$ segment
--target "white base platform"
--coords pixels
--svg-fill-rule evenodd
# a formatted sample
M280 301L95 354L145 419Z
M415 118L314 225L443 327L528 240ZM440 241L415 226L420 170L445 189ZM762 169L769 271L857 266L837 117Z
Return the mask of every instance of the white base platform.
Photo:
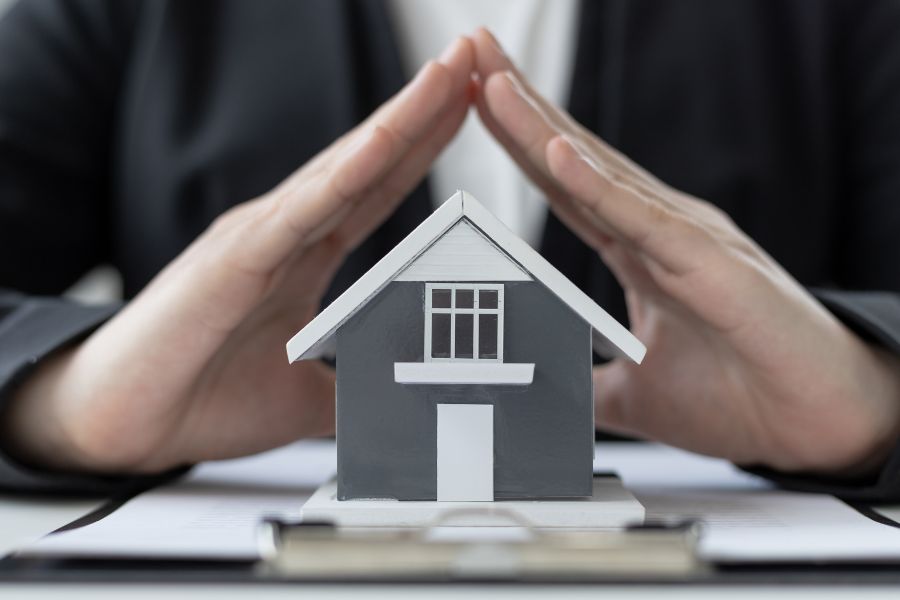
M480 527L529 526L542 528L615 529L644 522L645 513L644 508L616 477L594 477L593 497L580 499L522 500L501 500L490 502L401 501L385 499L351 500L339 501L336 497L336 481L332 480L322 485L304 505L301 514L304 521L329 521L340 527L426 527L431 526ZM518 516L519 522L510 518L510 512Z

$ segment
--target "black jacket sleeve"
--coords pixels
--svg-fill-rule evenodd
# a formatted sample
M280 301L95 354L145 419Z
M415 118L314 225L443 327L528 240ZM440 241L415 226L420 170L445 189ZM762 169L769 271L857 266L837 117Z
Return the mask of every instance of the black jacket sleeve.
M840 34L835 43L835 67L840 74L836 96L841 99L840 117L843 129L845 184L840 246L834 249L836 285L833 289L817 289L812 292L827 308L863 339L900 356L900 226L900 67L900 2L890 0L875 2L846 2L838 23ZM854 480L781 473L765 468L747 469L772 480L784 487L805 491L830 493L849 500L866 501L900 501L900 439L895 448L879 472Z
M116 307L88 307L56 297L93 266L108 260L109 219L107 204L110 139L116 92L127 52L127 34L133 8L129 2L88 0L84 1L31 0L14 6L0 21L0 412L17 384L41 359L97 327L115 311ZM107 491L122 483L120 479L90 478L41 473L15 463L0 451L0 488L37 491Z

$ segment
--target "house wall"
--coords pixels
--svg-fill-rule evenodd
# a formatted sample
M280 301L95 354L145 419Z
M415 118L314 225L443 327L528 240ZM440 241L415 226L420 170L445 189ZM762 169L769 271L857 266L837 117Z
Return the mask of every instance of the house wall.
M592 487L593 417L590 327L539 282L509 282L505 284L504 362L535 362L534 382L527 386L439 385L406 385L393 382L394 362L422 362L424 354L424 282L393 282L337 331L338 498L394 498L406 500L436 500L436 405L440 403L481 403L494 405L495 498L590 496Z

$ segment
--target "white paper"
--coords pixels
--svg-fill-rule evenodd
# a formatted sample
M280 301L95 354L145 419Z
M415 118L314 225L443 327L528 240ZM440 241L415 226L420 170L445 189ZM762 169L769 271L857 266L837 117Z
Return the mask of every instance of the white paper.
M900 530L872 521L841 502L828 496L793 493L775 489L765 480L742 472L725 461L707 458L661 446L613 443L597 445L595 469L617 471L627 486L647 509L649 518L697 517L707 523L700 550L707 559L743 561L817 560L900 560ZM137 556L250 559L257 557L256 524L267 513L296 518L301 506L317 485L335 473L335 454L333 442L301 442L255 457L202 465L183 481L141 495L98 523L68 532L54 534L26 548L25 553L91 556Z
M63 499L50 497L46 495L31 496L17 495L2 495L0 499L0 557L26 544L30 544L51 532L101 507L106 502L101 499Z
M332 441L306 441L251 457L199 465L183 480L138 496L104 519L83 528L48 536L21 550L22 554L72 555L81 556L252 559L258 558L256 531L259 520L268 515L297 519L303 503L320 484L335 473L337 459Z
M704 522L704 534L699 548L703 556L715 561L757 562L804 560L842 560L853 561L900 560L900 529L877 523L835 498L826 495L789 492L777 489L768 481L740 470L728 462L657 445L617 444L598 445L594 469L618 471L626 486L647 509L647 519L665 519L678 516L698 519Z

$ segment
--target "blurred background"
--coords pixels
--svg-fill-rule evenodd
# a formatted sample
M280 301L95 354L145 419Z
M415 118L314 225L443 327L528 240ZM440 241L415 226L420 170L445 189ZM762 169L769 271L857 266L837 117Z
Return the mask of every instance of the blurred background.
M121 279L118 272L110 266L100 266L87 274L64 294L65 296L87 304L101 304L122 299ZM12 5L19 0L0 0L0 19Z

